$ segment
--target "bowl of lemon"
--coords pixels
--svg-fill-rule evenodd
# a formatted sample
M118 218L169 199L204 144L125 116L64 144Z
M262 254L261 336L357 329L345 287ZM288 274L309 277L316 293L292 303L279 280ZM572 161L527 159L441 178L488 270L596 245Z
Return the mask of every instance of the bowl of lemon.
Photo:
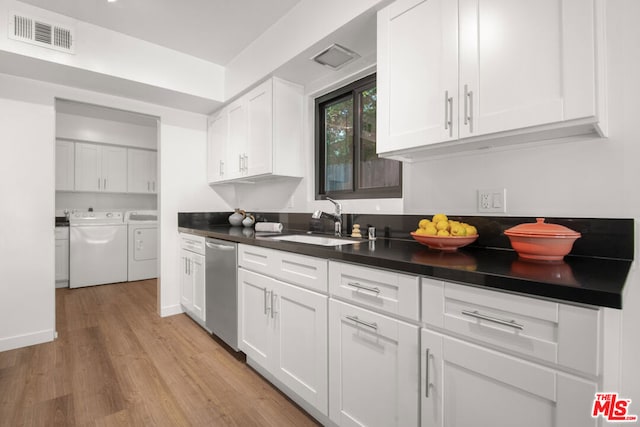
M420 220L416 231L410 233L413 238L420 243L432 249L451 252L455 251L459 248L473 243L478 237L478 233L476 227L460 221L451 220L444 214L435 214L431 219L425 218Z

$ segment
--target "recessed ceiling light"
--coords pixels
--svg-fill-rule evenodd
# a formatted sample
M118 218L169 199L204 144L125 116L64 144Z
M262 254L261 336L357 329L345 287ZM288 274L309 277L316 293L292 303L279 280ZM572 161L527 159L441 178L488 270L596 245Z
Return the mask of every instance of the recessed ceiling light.
M118 0L107 0L108 3L113 3L117 1Z
M336 70L344 66L350 62L358 58L358 54L338 44L333 44L313 57L311 59L318 63L334 70Z

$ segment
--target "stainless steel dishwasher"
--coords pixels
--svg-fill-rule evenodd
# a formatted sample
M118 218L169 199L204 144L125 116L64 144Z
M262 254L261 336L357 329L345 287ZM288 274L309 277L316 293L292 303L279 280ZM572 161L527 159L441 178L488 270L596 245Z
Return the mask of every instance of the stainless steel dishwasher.
M210 238L206 238L205 246L206 270L205 276L206 280L205 296L206 328L236 351L238 351L237 293L237 243Z

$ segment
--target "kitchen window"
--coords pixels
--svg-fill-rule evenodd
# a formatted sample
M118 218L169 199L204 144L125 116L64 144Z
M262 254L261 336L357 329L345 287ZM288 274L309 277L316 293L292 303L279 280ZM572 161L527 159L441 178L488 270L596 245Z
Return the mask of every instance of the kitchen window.
M315 107L316 187L316 200L327 196L338 199L395 198L402 198L402 162L379 158L376 153L376 75L373 74L316 99Z

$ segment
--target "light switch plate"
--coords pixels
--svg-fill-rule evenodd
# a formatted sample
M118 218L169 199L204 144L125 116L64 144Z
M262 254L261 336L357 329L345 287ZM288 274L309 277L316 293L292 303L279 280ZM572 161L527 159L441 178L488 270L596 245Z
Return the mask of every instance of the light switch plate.
M506 188L496 188L492 189L479 189L477 192L477 200L478 212L485 213L506 213Z

